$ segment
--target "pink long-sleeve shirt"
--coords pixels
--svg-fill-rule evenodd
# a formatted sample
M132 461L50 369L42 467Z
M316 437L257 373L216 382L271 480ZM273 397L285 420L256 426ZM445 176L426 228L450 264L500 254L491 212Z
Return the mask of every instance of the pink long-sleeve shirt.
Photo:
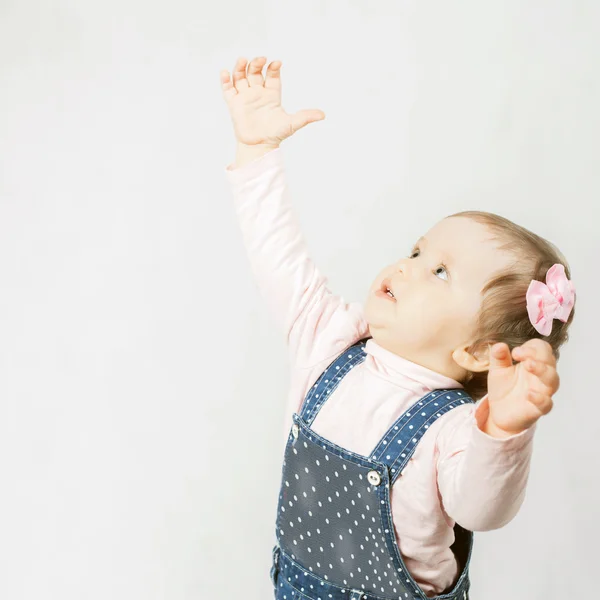
M529 472L535 427L505 439L494 438L481 431L488 414L487 396L474 405L468 404L454 409L433 423L423 437L410 461L390 492L395 535L407 568L429 597L440 594L455 583L460 568L450 547L454 540L453 527L455 522L472 531L492 530L505 525L516 515L523 501ZM308 391L331 361L352 344L370 334L361 302L348 303L328 289L327 280L311 259L296 218L287 185L282 149L278 148L239 168L230 163L224 171L233 191L234 204L251 268L261 294L285 337L290 361L290 385L284 421L284 444L288 437L294 412L298 412ZM367 456L394 422L415 402L434 389L463 387L459 382L394 354L370 339L365 346L366 358L343 378L339 386L322 407L311 426L316 433L353 452Z

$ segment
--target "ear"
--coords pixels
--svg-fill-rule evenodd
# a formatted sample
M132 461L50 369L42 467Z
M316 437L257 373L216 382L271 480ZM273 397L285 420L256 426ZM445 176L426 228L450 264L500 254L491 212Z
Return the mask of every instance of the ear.
M469 353L467 350L470 346L469 344L457 347L453 352L452 358L459 366L468 371L475 372L481 372L489 370L490 366L490 347L488 344L482 352Z

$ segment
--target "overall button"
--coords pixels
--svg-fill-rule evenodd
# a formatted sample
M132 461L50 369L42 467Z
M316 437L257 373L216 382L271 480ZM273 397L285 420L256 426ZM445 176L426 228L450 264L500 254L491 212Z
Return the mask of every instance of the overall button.
M297 424L295 422L292 427L292 434L295 439L297 439L299 434L299 428Z
M368 473L367 478L369 482L373 485L378 486L381 482L381 478L378 472L374 470L373 470Z

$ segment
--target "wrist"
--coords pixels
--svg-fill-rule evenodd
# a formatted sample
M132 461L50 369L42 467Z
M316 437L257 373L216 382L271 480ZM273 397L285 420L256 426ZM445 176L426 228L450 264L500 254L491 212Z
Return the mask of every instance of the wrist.
M521 432L508 432L502 429L495 424L490 417L482 424L480 428L483 432L492 437L499 439L505 439L513 436Z
M234 168L239 168L263 156L269 152L280 147L278 144L266 144L246 145L238 141L236 151L236 156Z

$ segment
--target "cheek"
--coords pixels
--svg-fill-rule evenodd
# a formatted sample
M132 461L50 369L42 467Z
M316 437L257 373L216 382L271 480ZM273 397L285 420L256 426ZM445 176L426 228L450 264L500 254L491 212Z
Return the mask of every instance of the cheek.
M471 327L475 321L478 314L478 305L470 299L470 304L444 294L431 294L424 297L418 297L406 298L406 302L401 303L399 310L403 321L413 328L418 328L429 335L458 336L464 335L465 329Z
M465 294L459 303L461 307L462 315L464 321L475 322L477 319L481 310L483 299L480 293L473 293L471 294Z
M429 335L438 331L443 328L447 318L447 313L445 308L439 300L434 298L423 299L414 296L402 299L398 305L397 312L400 327L409 329L413 331L418 331Z
M470 333L476 325L481 307L481 298L476 295L466 295L461 297L451 304L447 306L447 315L448 325L454 332L460 336L470 335Z

